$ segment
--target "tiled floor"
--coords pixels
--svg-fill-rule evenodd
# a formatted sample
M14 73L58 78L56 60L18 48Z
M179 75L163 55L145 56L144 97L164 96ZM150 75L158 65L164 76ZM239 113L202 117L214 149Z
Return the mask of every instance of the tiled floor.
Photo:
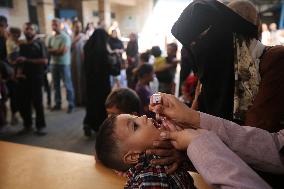
M22 127L21 123L15 126L11 126L9 125L0 130L0 140L3 140L18 143L44 147L74 152L88 154L93 154L95 138L86 138L83 133L82 126L82 122L85 115L85 110L81 108L77 108L72 114L67 114L65 110L60 111L52 112L48 110L45 111L47 126L46 131L49 133L45 136L38 136L32 133L25 135L18 135L17 133Z

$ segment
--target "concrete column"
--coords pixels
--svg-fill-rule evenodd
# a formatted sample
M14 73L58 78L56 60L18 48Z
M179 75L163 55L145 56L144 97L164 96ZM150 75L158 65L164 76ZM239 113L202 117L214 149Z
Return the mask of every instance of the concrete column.
M51 23L51 22L54 17L54 4L53 0L37 0L37 11L39 23L39 26L41 33L49 34L52 32Z
M82 19L84 27L86 27L87 23L89 22L93 22L96 27L97 22L99 21L99 17L98 15L94 15L94 12L98 12L98 2L96 1L92 1L84 0L86 1L82 1L82 7L83 21Z
M104 20L106 27L107 28L109 28L111 24L111 1L109 0L98 0L99 13L101 21L102 20Z

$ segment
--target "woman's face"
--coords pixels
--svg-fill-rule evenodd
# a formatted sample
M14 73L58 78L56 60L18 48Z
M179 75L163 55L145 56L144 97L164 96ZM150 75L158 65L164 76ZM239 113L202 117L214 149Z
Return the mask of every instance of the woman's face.
M117 32L118 31L114 30L112 31L112 35L110 35L114 38L117 38Z

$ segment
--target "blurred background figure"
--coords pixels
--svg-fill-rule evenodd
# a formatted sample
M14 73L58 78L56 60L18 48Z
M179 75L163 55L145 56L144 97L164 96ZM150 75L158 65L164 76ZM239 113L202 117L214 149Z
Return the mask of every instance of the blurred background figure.
M74 102L74 91L72 82L70 65L71 63L71 37L62 30L61 25L61 20L57 19L52 19L52 28L55 33L49 40L48 45L48 51L51 56L52 76L54 85L55 93L55 106L51 109L56 110L61 110L61 106L62 102L61 97L61 87L60 82L63 81L65 86L67 95L68 107L67 113L72 113L75 107Z
M277 25L276 23L272 23L269 25L270 33L270 41L269 45L271 46L280 45L279 34L278 30L277 29Z
M111 90L110 80L109 69L107 62L109 53L107 47L108 40L109 36L105 30L101 28L97 28L84 47L84 69L86 77L86 99L87 97L86 106L86 114L84 120L84 132L85 136L91 137L93 133L98 131L99 127L106 118L107 117L107 113L105 109L105 101L107 97Z
M135 87L135 79L133 75L133 71L138 65L139 58L138 45L138 41L137 36L135 33L131 33L129 36L130 41L128 42L126 50L127 60L127 68L126 70L128 87L134 89Z
M270 30L269 32L267 24L263 23L262 26L262 30L261 41L264 45L268 45L270 44L270 40L271 36L270 35Z
M94 24L93 22L88 22L86 26L85 31L84 31L86 35L86 37L88 40L93 33L95 29Z
M111 26L110 26L108 30L109 36L110 34L111 36L114 29L117 33L117 36L120 37L121 37L121 31L120 30L118 21L113 21Z
M191 107L195 96L195 90L197 85L198 79L194 74L192 74L187 77L187 78L183 83L181 86L181 94L182 94L179 98L180 101L184 103L189 107Z
M72 82L73 82L75 97L75 102L76 106L81 106L85 104L85 98L84 100L85 94L85 85L84 78L85 76L83 67L83 63L84 53L83 48L86 41L86 37L84 33L82 33L82 24L79 20L73 22L73 32L71 50L71 57L72 55L71 64Z
M117 30L113 29L110 37L108 43L112 52L112 53L116 53L117 57L117 60L121 62L120 63L122 69L120 75L116 76L111 76L111 86L114 88L127 87L126 75L125 68L125 64L122 55L124 52L124 47L123 43L119 38ZM125 79L122 79L123 78Z

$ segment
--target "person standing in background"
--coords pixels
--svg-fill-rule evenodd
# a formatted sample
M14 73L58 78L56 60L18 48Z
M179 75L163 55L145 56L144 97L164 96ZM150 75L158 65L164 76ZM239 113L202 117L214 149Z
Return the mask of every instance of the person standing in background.
M46 47L44 43L38 39L35 39L37 28L34 24L29 22L24 25L24 33L26 38L26 42L20 45L20 51L19 56L16 60L16 63L21 65L22 70L25 77L17 79L17 85L16 92L19 110L23 120L24 128L20 133L27 133L32 131L32 106L34 107L36 114L36 134L41 136L47 133L43 130L46 126L44 113L43 102L43 96L42 92L44 75L45 67L48 61L47 56L47 51Z
M15 125L18 123L18 119L16 115L18 111L18 107L16 95L16 87L17 83L16 78L25 77L22 72L22 70L19 66L17 70L15 64L14 66L15 61L19 56L20 47L19 49L20 41L19 39L21 35L21 28L11 27L9 30L9 35L6 42L7 54L7 59L9 64L13 67L14 73L12 77L7 81L7 85L9 93L10 102L11 118L11 125Z
M53 19L52 22L52 28L55 33L55 35L50 38L48 44L48 52L50 53L51 57L52 76L54 84L55 92L55 106L51 109L56 110L60 110L61 108L61 89L60 84L61 78L63 81L66 89L68 104L69 102L67 113L72 113L74 108L74 93L72 81L71 76L70 64L71 62L71 50L70 52L71 44L71 40L69 36L61 30L61 21L58 19Z
M76 106L81 106L85 104L85 101L84 96L85 98L84 80L83 61L84 56L83 47L85 43L86 39L86 35L82 33L82 25L80 21L75 21L73 24L73 30L72 46L71 50L72 54L71 70L72 80L74 88L75 98L75 102Z
M116 53L117 59L118 62L119 60L122 69L120 75L111 77L111 81L112 87L117 88L123 87L127 87L127 85L123 86L123 85L125 82L126 81L121 81L121 78L126 74L125 71L125 65L122 56L123 51L124 53L124 48L123 43L119 38L119 36L117 30L112 30L111 36L110 37L108 41L110 48L113 53Z
M105 29L99 28L94 31L94 33L86 43L84 47L84 69L86 77L85 81L86 83L86 113L83 124L84 124L84 132L85 136L90 137L92 136L93 132L97 132L99 129L99 127L106 118L107 117L107 113L105 109L105 102L107 97L111 90L110 79L109 66L107 62L109 53L107 47L108 39L108 35Z
M127 45L126 51L127 59L127 68L126 70L128 87L134 89L136 83L133 75L133 71L138 65L139 58L138 45L137 36L135 33L131 33L129 36L130 40Z
M86 37L88 40L93 33L95 29L94 24L93 22L88 22L86 28L85 27L85 32L84 32L86 35Z

